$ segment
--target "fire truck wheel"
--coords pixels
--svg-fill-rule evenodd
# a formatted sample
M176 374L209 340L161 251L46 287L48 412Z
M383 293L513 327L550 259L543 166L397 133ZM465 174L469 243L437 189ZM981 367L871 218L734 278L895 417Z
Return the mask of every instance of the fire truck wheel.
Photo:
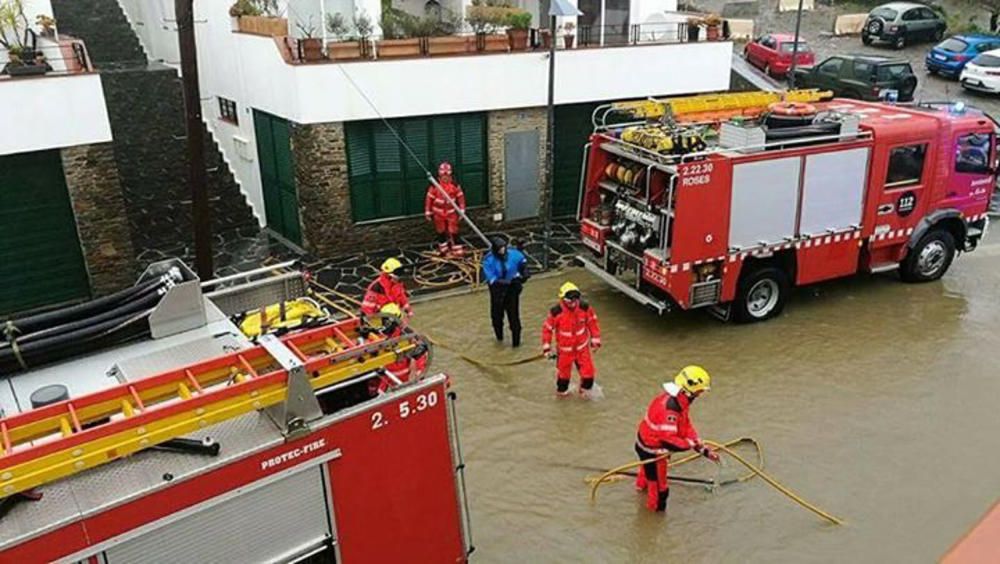
M737 297L733 307L734 319L739 323L749 323L767 320L780 314L784 306L789 289L789 283L787 275L781 269L773 267L764 267L749 273L740 281Z
M915 246L909 252L901 265L900 276L905 282L927 282L936 280L942 277L948 269L955 256L955 240L951 233L937 228L925 234Z

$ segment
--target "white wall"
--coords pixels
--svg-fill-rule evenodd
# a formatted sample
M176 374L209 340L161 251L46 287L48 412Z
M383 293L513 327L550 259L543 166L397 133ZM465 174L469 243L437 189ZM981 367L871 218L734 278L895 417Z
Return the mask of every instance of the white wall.
M110 142L112 138L100 77L96 74L83 74L60 77L50 77L0 81L0 100L16 100L17 110L4 112L4 124L0 139L0 155L66 147L84 144Z
M197 37L204 116L259 220L263 223L264 209L258 166L252 112L254 108L304 124L374 119L378 116L350 82L348 75L387 117L395 117L544 106L547 98L547 55L531 53L413 59L293 66L284 62L273 39L232 32L227 1L201 0L195 3ZM558 51L556 103L567 103L728 90L732 43L714 42ZM239 126L219 120L217 95L238 102ZM642 0L652 12L676 7L676 0ZM168 36L175 42L175 32L145 24L142 34ZM377 13L379 0L355 0L356 5L368 7L369 14ZM119 0L131 12L136 5L170 0ZM166 39L149 39L147 45L163 45ZM150 57L160 58L159 51L153 47Z
M150 60L159 61L172 65L179 65L179 49L177 39L173 0L119 0L119 3Z

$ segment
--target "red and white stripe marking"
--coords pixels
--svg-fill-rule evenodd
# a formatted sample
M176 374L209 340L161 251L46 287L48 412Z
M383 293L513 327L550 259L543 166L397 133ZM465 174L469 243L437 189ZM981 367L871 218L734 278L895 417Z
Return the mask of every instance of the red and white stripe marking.
M911 228L906 229L902 229L890 231L872 236L872 241L892 240L911 235L915 229Z

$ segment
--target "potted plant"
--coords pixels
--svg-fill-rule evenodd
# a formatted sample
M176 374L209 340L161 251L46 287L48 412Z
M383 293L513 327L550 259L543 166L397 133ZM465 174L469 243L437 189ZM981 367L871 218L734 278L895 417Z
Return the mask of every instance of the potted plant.
M55 28L56 20L48 15L40 14L36 16L36 25L41 28L41 34L50 37L55 35Z
M22 0L1 0L0 5L0 45L8 52L8 62L4 65L2 72L13 77L18 76L41 75L51 70L51 66L47 63L43 54L29 47L26 38L30 25L24 13Z
M508 28L507 32L510 42L510 47L512 51L522 51L527 49L529 29L530 29L532 17L530 13L524 10L514 9L508 14L506 22Z
M327 13L325 25L326 31L335 39L327 44L327 54L329 58L336 60L342 60L357 59L361 57L361 46L360 41L352 39L349 35L349 27L345 18L342 13Z
M322 40L315 36L317 29L313 22L312 16L305 22L298 20L296 23L296 28L301 35L297 40L300 59L309 62L315 62L323 59L323 47Z
M497 29L502 26L508 10L502 6L498 6L493 3L488 4L482 0L472 0L472 5L466 9L466 21L472 29L475 35L475 50L483 52L508 51L509 41L506 36L496 34Z
M418 34L420 26L419 19L399 10L391 8L383 11L382 20L383 39L377 42L376 51L378 57L395 57L418 56L422 53L421 40Z
M235 28L240 32L267 36L280 37L288 35L288 21L281 16L281 10L276 0L237 0L229 9L230 16L236 19Z
M565 49L572 49L574 46L575 37L574 33L576 25L572 22L567 22L562 26L563 32L563 37L564 45Z
M700 27L702 24L702 19L697 17L689 17L687 20L687 38L688 42L697 42L700 38Z
M426 32L427 32L426 51L428 55L445 55L460 54L477 50L474 38L455 34L462 26L462 18L449 11L440 21L432 18L427 19Z
M710 41L715 41L720 39L720 30L722 22L722 18L717 14L710 14L703 18L703 24L706 28L706 39Z

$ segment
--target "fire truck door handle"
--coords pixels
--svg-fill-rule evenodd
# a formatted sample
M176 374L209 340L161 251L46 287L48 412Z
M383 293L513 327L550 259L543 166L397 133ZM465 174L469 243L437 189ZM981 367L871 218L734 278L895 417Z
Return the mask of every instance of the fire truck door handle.
M893 212L894 208L893 204L885 204L878 207L877 211L879 215L883 215L888 214Z

